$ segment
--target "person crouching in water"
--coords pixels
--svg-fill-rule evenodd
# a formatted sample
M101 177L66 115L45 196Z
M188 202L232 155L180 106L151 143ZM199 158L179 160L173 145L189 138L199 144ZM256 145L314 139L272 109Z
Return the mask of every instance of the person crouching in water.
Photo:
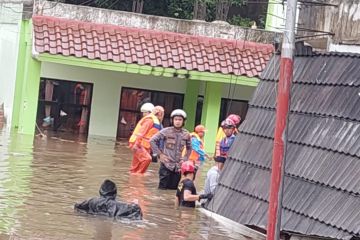
M154 135L162 129L162 125L161 123L163 119L164 115L164 108L161 106L155 106L151 111L151 113L143 117L138 123L132 135L129 140L129 146L133 153L133 159L131 165L130 172L133 174L141 174L145 173L152 159L150 152L151 151L150 140Z
M183 177L181 182L179 184L177 190L175 202L175 206L177 207L181 206L194 208L195 206L195 202L204 199L208 199L209 201L212 197L212 194L205 194L197 195L196 189L193 181L195 172L195 167L192 161L187 161L182 163L181 168L181 172Z
M139 205L134 203L127 203L121 202L116 200L117 193L117 189L116 185L113 181L109 180L105 180L102 184L99 191L100 197L95 197L85 201L81 203L76 203L74 207L76 211L89 214L97 215L101 215L118 219L141 220L143 215L141 209Z
M150 142L153 154L158 157L160 162L159 175L159 182L158 189L171 189L176 190L181 177L180 168L182 162L187 161L191 152L191 141L189 132L183 128L187 116L184 110L177 109L171 112L170 121L172 126L163 129L151 138ZM186 155L182 157L182 153L184 148L186 148Z

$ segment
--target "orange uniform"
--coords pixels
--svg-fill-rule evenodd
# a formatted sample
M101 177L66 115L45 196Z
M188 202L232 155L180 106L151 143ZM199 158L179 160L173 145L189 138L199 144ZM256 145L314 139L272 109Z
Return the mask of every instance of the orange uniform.
M132 135L129 140L129 147L134 150L133 157L130 172L133 173L145 173L151 161L150 149L150 145L149 141L153 135L154 135L161 129L161 125L159 120L154 114L149 114L141 119L136 126Z

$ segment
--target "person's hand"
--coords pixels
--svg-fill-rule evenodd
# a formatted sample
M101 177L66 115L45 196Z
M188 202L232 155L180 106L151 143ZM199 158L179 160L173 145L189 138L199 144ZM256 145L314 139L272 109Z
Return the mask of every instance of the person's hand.
M213 198L213 194L211 193L207 193L209 194L203 194L199 195L199 200L204 199L208 199L209 201Z
M169 160L167 156L165 154L161 153L160 152L159 157L160 161L163 162L169 162Z
M152 154L152 162L156 162L154 163L158 162L159 155L157 154Z
M135 143L135 144L130 147L133 152L134 150L134 152L139 150L141 147L140 145Z

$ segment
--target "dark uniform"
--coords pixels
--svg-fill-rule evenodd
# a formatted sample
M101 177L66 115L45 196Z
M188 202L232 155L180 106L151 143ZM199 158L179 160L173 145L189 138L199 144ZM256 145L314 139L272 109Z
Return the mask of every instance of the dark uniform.
M180 170L180 165L182 161L187 161L191 152L191 137L189 133L186 129L177 129L173 127L169 127L163 129L151 138L150 142L153 154L159 155L160 164L159 175L159 189L177 189L177 187L181 177ZM182 158L182 152L185 147L186 149L186 155Z
M195 201L185 201L184 198L184 191L186 190L190 191L192 195L196 195L196 189L194 183L189 179L185 179L181 181L177 189L177 191L176 196L178 200L179 206L190 207L195 208Z

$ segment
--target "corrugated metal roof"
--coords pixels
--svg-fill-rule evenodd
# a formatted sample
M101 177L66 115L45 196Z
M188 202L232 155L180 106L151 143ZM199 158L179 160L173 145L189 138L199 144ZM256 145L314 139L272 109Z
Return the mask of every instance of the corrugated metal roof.
M360 237L360 93L360 55L332 53L307 55L296 57L295 64L289 122L287 160L285 168L282 231L340 239L349 239L354 236ZM208 206L210 210L243 224L266 228L274 128L276 96L280 55L272 58L262 74L262 80L254 93L246 119L240 127L240 133L237 137L231 150L214 197Z

